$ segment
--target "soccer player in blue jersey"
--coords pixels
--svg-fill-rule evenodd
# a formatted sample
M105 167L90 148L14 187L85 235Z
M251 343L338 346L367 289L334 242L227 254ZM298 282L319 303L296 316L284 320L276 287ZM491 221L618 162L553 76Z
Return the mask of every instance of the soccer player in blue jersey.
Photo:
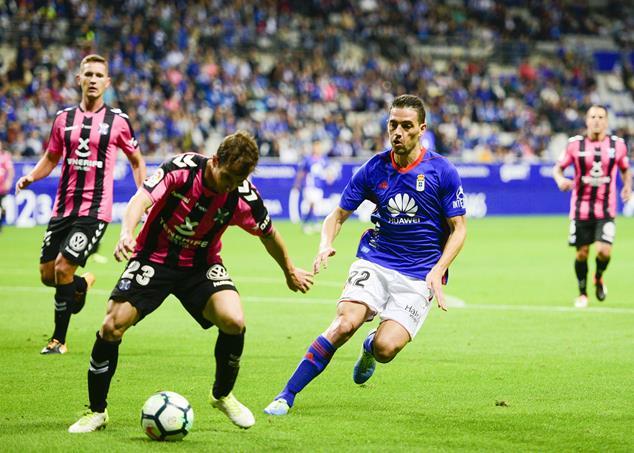
M327 183L326 175L329 164L327 156L324 153L322 141L316 140L313 142L310 155L304 157L298 168L294 185L294 189L301 190L303 202L307 207L306 211L301 213L301 217L302 229L304 233L309 233L314 232L313 223L315 223L315 228L318 228L319 220L315 211L318 205L323 202L324 194L324 187Z
M357 253L357 260L351 265L347 281L338 303L336 317L329 327L312 344L284 388L263 411L271 415L285 415L294 404L296 395L324 370L335 352L366 322L378 315L381 321L377 329L370 331L363 343L361 354L354 367L353 379L358 385L366 382L374 372L377 362L388 363L416 336L430 309L434 295L439 308L446 310L442 286L446 281L448 267L462 248L466 235L464 195L457 169L439 154L421 148L420 139L426 128L424 107L420 98L412 95L401 95L392 102L387 126L391 148L374 156L355 173L344 190L339 206L324 219L318 253L312 266L315 273L328 264L328 259L337 253L332 244L343 224L366 198L377 205L372 217L375 228L362 236Z

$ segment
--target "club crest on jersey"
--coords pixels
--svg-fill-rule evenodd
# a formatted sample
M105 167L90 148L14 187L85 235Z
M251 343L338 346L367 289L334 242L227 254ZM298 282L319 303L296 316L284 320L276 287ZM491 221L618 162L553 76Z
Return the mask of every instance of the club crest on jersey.
M102 135L107 135L109 130L109 124L104 123L100 123L98 127L99 129L99 134Z
M164 177L164 173L163 169L159 167L152 175L145 180L145 184L147 187L152 188L156 186L163 178Z
M224 224L227 220L230 213L229 211L221 208L219 208L214 217L214 222L220 225Z
M425 175L423 174L419 174L418 176L417 174L416 185L416 191L421 192L425 190Z

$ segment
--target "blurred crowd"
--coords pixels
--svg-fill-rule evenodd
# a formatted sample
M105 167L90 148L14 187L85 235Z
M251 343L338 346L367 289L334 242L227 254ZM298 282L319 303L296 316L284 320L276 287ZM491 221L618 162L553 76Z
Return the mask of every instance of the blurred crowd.
M144 154L158 158L184 151L209 152L224 135L243 128L256 135L263 156L296 163L316 139L325 144L329 155L348 158L364 157L385 147L386 109L394 95L416 93L427 103L429 132L424 143L449 156L469 161L530 161L551 158L544 153L554 133L574 134L583 130L583 110L592 103L599 102L591 54L581 49L566 49L556 44L550 57L530 51L536 40L558 43L563 34L601 35L631 46L632 15L618 13L627 2L612 1L610 7L597 10L563 1L475 0L424 1L416 0L259 0L168 1L164 0L67 0L63 1L7 0L0 3L0 125L0 139L15 155L30 157L41 154L56 110L80 101L74 77L82 56L96 52L109 58L112 87L106 94L106 103L128 111ZM466 48L464 54L437 56L424 48ZM498 60L490 60L492 48Z

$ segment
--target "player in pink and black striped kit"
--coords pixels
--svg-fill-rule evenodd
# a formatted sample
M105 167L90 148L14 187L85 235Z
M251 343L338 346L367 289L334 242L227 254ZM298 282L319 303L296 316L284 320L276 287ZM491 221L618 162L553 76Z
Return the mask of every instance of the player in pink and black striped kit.
M5 216L4 208L2 206L2 201L4 197L10 190L12 186L14 175L14 171L11 153L7 150L4 150L1 141L0 143L0 231L1 231Z
M583 308L588 306L587 289L588 257L590 244L594 243L596 250L596 268L594 277L595 295L600 302L606 299L607 288L603 280L603 275L610 260L612 245L616 233L615 220L617 209L616 190L616 176L618 167L624 184L620 194L622 202L628 202L632 193L632 176L630 171L626 145L621 138L607 135L608 125L608 113L606 107L594 105L587 111L586 118L587 135L570 138L566 150L554 168L553 175L560 190L565 191L571 190L569 244L576 247L575 270L578 282L579 295L575 300L575 307ZM563 176L563 170L570 165L574 165L575 173L573 181Z
M108 421L106 402L109 386L116 369L119 345L126 330L159 307L169 294L175 295L193 318L206 330L215 324L219 330L214 352L216 361L215 380L209 395L210 404L224 413L235 425L247 429L256 422L252 412L235 398L232 392L237 377L244 344L245 328L244 316L238 292L220 258L221 236L230 225L236 225L258 237L285 274L287 286L293 291L307 292L313 283L312 274L293 265L280 234L274 228L266 208L255 187L246 179L255 168L259 155L256 141L248 134L240 131L225 137L216 154L209 158L195 153L182 154L163 163L156 173L149 177L130 201L125 211L120 238L114 255L119 261L133 255L111 294L106 315L93 347L88 374L89 409L68 431L74 433L85 433L104 428ZM133 233L144 212L149 209L148 217L136 240Z
M145 164L127 115L120 110L107 106L102 97L110 84L107 62L103 57L93 54L82 59L79 73L76 78L82 93L81 104L58 111L45 153L30 173L19 179L16 185L16 193L26 188L32 183L48 176L62 158L62 172L53 209L53 214L44 237L40 260L41 281L47 286L55 286L55 328L51 339L40 353L45 354L63 354L67 352L66 337L71 315L79 312L84 306L87 290L94 284L95 276L89 272L79 276L75 275L77 268L85 265L87 258L96 251L97 246L111 220L113 198L114 168L118 150L123 150L131 165L137 186L145 179Z

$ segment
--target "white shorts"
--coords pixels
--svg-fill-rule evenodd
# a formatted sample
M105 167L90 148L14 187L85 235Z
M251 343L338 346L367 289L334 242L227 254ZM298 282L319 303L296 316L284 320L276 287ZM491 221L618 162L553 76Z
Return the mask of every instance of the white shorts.
M305 187L302 193L303 200L311 204L315 204L319 203L323 201L323 196L324 194L322 189L315 187Z
M381 320L393 320L399 323L409 332L411 339L415 337L422 326L432 305L433 293L427 286L425 281L406 276L394 270L388 269L366 260L360 259L351 264L348 278L339 301L354 301L364 303L371 311L366 321L371 321L378 313Z

